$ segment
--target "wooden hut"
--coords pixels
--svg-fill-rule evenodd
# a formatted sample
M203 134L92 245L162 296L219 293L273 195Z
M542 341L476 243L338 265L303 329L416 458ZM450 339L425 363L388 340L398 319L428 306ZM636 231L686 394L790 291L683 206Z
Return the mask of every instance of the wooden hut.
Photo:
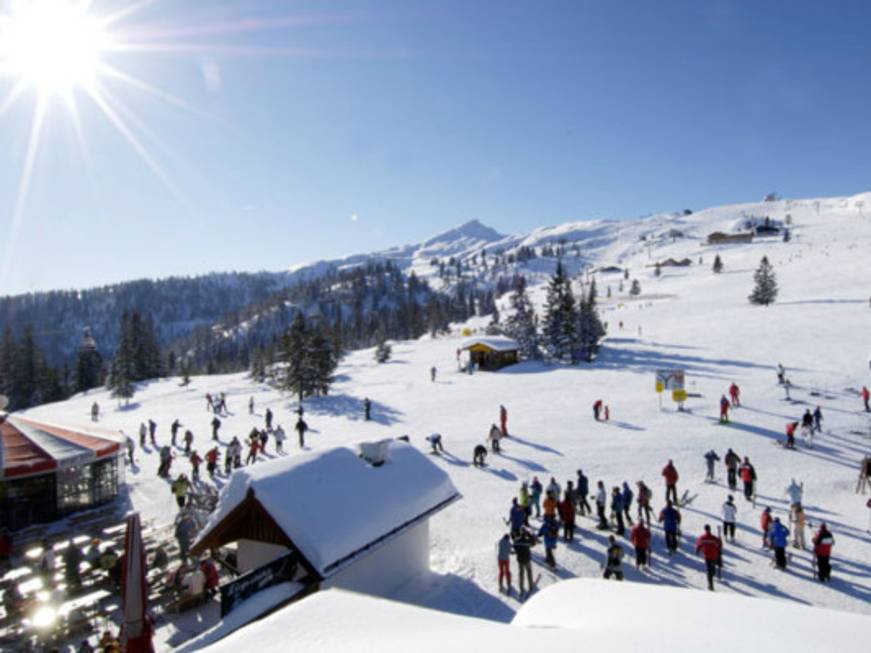
M516 341L506 337L498 336L488 336L477 338L470 338L463 342L462 349L469 352L470 361L482 370L493 371L518 362L519 358L519 345Z

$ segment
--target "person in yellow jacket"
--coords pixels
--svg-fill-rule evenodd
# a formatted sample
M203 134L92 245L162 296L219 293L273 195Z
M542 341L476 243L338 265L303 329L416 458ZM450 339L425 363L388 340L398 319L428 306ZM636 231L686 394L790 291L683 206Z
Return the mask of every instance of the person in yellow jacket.
M187 495L190 488L190 484L185 475L181 474L173 483L171 487L172 492L176 499L179 508L183 508L185 504Z

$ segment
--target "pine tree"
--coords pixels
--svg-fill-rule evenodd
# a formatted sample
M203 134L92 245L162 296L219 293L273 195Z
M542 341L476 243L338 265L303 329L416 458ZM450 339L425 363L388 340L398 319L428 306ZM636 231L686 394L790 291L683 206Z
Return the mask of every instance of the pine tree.
M638 279L633 279L631 285L630 289L629 294L633 296L637 296L641 294L641 287Z
M377 363L381 364L389 361L392 355L392 347L387 341L382 339L379 342L375 350L374 357Z
M120 335L114 356L111 363L106 385L111 392L111 397L122 398L128 402L135 392L134 382L136 378L136 343L134 339L134 318L130 312L126 311L122 314L121 321Z
M537 359L541 357L540 339L538 334L536 314L528 295L526 288L526 277L519 276L516 282L514 291L510 298L510 303L514 313L506 319L505 333L519 344L521 356L527 359Z
M111 364L107 384L111 392L111 397L125 400L125 405L129 404L129 399L135 395L135 387L128 374L128 367L125 361L120 360L116 357Z
M718 253L715 257L712 268L713 272L718 274L722 272L723 263Z
M577 310L570 282L566 275L562 262L558 260L555 272L550 281L547 293L543 331L543 339L545 351L548 357L555 360L573 361L577 345Z
M776 276L768 260L767 256L763 256L759 266L754 274L755 286L752 293L748 298L751 303L759 305L768 305L774 302L778 293L778 287L776 281Z
M34 339L32 327L28 325L21 340L16 347L12 375L11 392L9 397L11 407L16 410L30 407L39 403L40 398L38 394L41 363L39 351Z
M309 351L308 353L309 340L308 327L304 316L299 312L290 327L281 338L281 358L286 365L284 376L281 383L281 389L296 394L301 402L304 397L311 394L311 381L308 375Z
M15 359L15 352L16 348L13 333L11 327L7 326L4 330L2 341L0 341L0 394L10 397L12 390L13 374Z
M587 362L591 362L598 349L599 341L605 336L605 329L599 317L596 302L596 297L591 293L586 297L582 297L579 307L578 318L578 344L584 358Z

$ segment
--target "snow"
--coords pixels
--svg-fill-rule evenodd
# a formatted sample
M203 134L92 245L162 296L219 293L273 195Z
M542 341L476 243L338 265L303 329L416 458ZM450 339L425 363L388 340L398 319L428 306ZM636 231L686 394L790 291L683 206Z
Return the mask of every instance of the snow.
M341 569L339 563L356 552L422 516L442 507L459 497L457 491L447 474L412 446L400 441L390 442L386 463L376 467L361 459L356 450L345 447L279 458L239 470L221 492L218 508L203 529L202 538L243 501L250 490L303 555L323 578Z
M654 567L643 574L627 563L623 593L640 584L695 589L688 596L707 601L703 563L689 548L705 523L716 525L728 491L720 463L715 484L705 484L703 454L713 447L721 456L728 446L751 459L759 476L756 508L737 493L738 541L725 547L724 582L716 585L716 595L754 597L871 616L871 542L867 497L855 494L859 462L871 452L871 419L863 410L857 390L871 381L867 357L871 318L866 270L871 238L871 193L852 197L740 204L703 210L688 216L658 215L640 221L577 223L504 239L505 246L587 230L600 244L564 261L572 274L587 266L620 265L642 284L639 298L618 291L619 278L596 276L603 321L609 322L609 335L595 363L572 367L523 362L494 373L461 374L457 369L458 336L394 343L391 362L376 365L371 349L352 353L340 365L329 396L305 400L308 450L300 455L292 444L295 400L241 374L194 377L187 388L174 378L143 384L126 409L100 390L26 412L35 418L71 426L87 426L93 400L102 406L101 427L133 434L148 417L158 422L158 443L168 443L170 422L177 417L196 434L194 446L201 454L212 446L204 393L226 392L231 415L222 419L221 446L263 424L262 412L269 406L289 434L287 460L359 442L410 434L412 447L428 452L427 434L442 433L446 454L431 457L465 498L430 519L431 573L401 588L391 599L474 617L509 622L522 605L516 597L498 593L494 547L521 482L537 475L546 486L552 475L563 485L581 467L594 485L600 479L609 487L643 478L654 491L654 508L663 506L661 468L672 458L681 474L678 489L698 496L683 512L683 547L671 560L664 557L662 531L654 526ZM770 551L760 548L759 513L766 504L785 521L789 502L783 492L791 477L803 483L808 522L826 521L835 536L832 583L823 585L813 579L810 552L794 549L787 571L770 568ZM555 573L543 566L541 546L534 548L534 573L540 573L542 593L573 578L599 578L607 537L582 517L574 544L558 543ZM167 482L157 477L158 451L136 448L137 464L128 470L126 505L163 524L177 513ZM767 215L780 220L792 215L790 243L771 240L728 246L705 246L707 233L727 230L744 215ZM794 452L771 444L784 438L784 424L820 404L824 425L811 450L800 440ZM781 293L768 308L748 304L753 272L764 254L773 263ZM662 410L653 388L657 369L684 369L690 398L680 413L665 395ZM498 417L500 404L507 406L509 436L483 469L471 466L472 451ZM324 624L359 623L359 642L394 637L388 623L365 634L366 615L349 609L323 613ZM531 298L540 306L554 259L537 259L515 269L529 273ZM742 407L733 411L731 425L718 425L718 401L733 380L741 387ZM664 268L657 278L647 264L669 257L693 261L688 268ZM774 367L782 362L793 385L789 402L776 382ZM610 406L611 422L593 422L590 406L599 397ZM177 628L171 620L158 627L158 644L166 649ZM313 502L316 493L303 486L287 503ZM657 629L648 631L648 645L674 641ZM644 610L626 604L624 629ZM190 470L179 448L173 473ZM363 397L372 400L372 421L363 421ZM722 275L710 272L715 253L723 259ZM247 415L248 397L255 396L257 415ZM819 618L839 624L832 612L818 611ZM686 236L672 240L667 232L678 227ZM536 641L544 642L549 630L536 628ZM346 492L331 514L352 496ZM414 644L430 645L424 634ZM431 632L421 618L420 633ZM433 383L428 370L439 368Z
M574 650L581 641L587 649L603 649L615 653L643 651L668 653L704 650L710 653L759 650L763 646L794 652L833 650L842 652L865 651L871 631L871 618L770 601L635 584L576 579L560 583L532 597L510 625L434 611L338 590L324 591L284 608L203 650L208 653L229 653L245 649L248 642L256 642L260 653L280 653L292 645L294 651L322 651L355 650L406 651L410 646L420 653L470 650L489 651Z
M468 338L462 342L461 348L465 350L477 345L482 345L499 352L508 351L516 351L520 348L518 343L514 340L506 337L494 336L489 336L485 337L476 337Z

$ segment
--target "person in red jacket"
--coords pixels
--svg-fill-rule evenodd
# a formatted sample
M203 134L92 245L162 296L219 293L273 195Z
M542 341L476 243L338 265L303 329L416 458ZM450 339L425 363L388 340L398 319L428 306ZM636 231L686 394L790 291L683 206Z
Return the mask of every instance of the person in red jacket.
M575 525L575 506L573 498L567 489L563 500L559 502L557 508L563 527L565 541L569 542L573 541Z
M214 447L205 454L205 458L207 465L207 470L210 477L213 478L217 469L218 461L219 454L218 447Z
M216 564L210 557L200 562L200 569L203 573L205 577L205 590L207 597L211 598L218 590L220 583L220 579Z
M787 424L785 431L787 439L784 446L791 449L795 447L795 432L798 426L798 421L794 421Z
M719 419L720 423L729 423L729 418L728 414L730 406L729 400L727 399L725 395L722 395L720 402L720 415Z
M868 386L863 386L861 393L862 398L864 403L864 407L866 412L871 412L871 405L869 405L869 399L871 399L871 393L867 387Z
M755 484L757 477L755 470L748 457L745 456L744 461L739 468L739 475L742 481L745 499L748 501L753 501L755 496Z
M731 402L732 407L740 407L740 390L738 386L733 382L730 387L729 391Z
M713 580L717 570L718 561L720 560L721 550L721 544L720 539L712 534L710 525L704 525L704 533L697 539L696 546L696 554L701 553L705 560L708 589L712 591L714 590Z
M822 522L818 531L813 537L814 553L816 557L818 579L822 582L826 582L830 581L831 569L830 557L832 548L835 542L831 533L827 528L826 524Z
M666 490L666 501L670 500L677 506L679 501L677 493L676 484L679 479L679 475L671 459L669 459L668 464L663 469L661 474L665 480Z
M770 507L766 507L760 515L760 529L762 530L763 548L769 548L770 545L767 536L771 524L773 520Z
M636 557L636 568L649 567L649 554L651 539L651 531L645 525L643 521L639 521L630 531L630 539L635 549Z

